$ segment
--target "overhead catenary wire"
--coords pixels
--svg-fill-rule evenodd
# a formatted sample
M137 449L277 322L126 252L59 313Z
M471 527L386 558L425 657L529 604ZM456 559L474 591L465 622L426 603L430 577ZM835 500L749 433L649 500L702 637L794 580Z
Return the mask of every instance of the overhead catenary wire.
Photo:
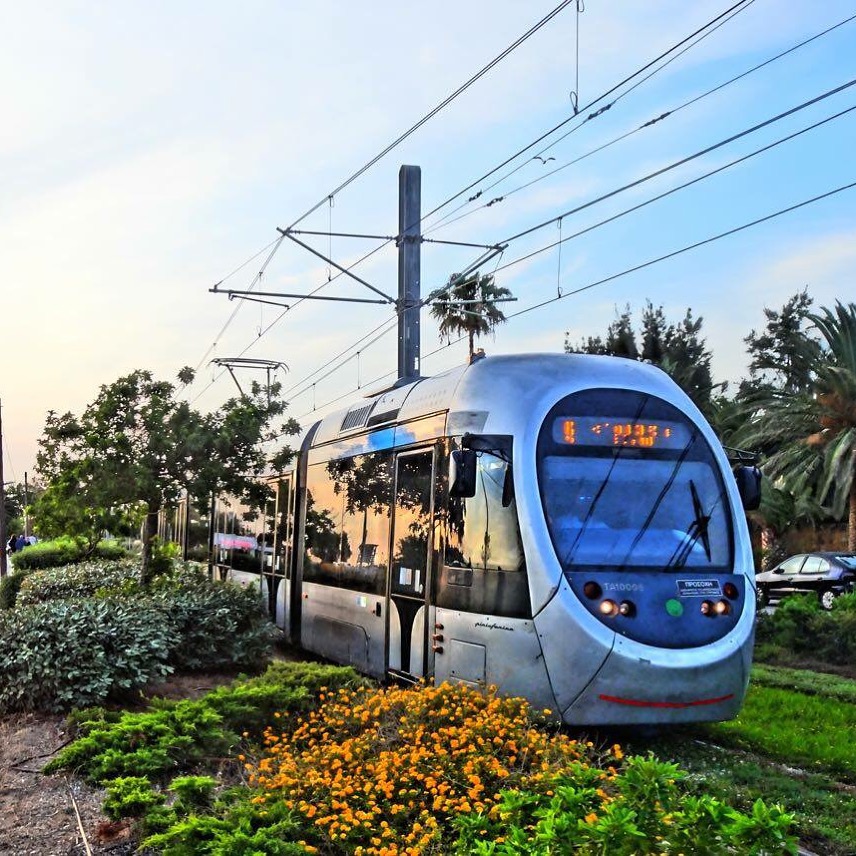
M526 182L503 193L503 201L517 193L550 178L556 174L640 132L672 117L681 111L714 94L823 37L843 26L856 20L856 13L755 65L750 68L662 113L594 148ZM491 202L485 203L456 217L452 216L472 203L467 202L455 209L435 224L426 229L426 234L430 234L440 229L445 228L491 206ZM485 189L484 193L492 189L514 173L509 172ZM564 135L551 144L549 148L565 139L567 135Z
M634 181L599 196L594 199L568 210L508 237L497 243L508 244L556 222L560 219L579 212L673 170L707 154L809 107L848 89L856 84L856 77L843 84L765 120L650 173Z
M566 237L562 238L526 255L500 266L498 262L494 273L508 268L538 254L557 246L561 248L562 244L653 203L712 176L720 173L751 158L768 151L780 145L856 110L856 106L852 106L801 129L705 173L614 215L606 219ZM807 102L764 123L754 126L757 129L807 106L856 84L856 80L846 84ZM316 378L316 382L327 378L353 359L353 355L320 378ZM560 268L557 274L557 292L559 297L563 297ZM391 331L391 327L373 340L367 347ZM307 392L309 388L305 388L295 393L291 397L297 397ZM563 221L565 214L551 221L560 225ZM317 371L296 386L305 385L309 378L316 377ZM367 335L346 350L351 350L367 338ZM324 365L323 369L332 364L338 357ZM512 318L519 313L515 313L507 317ZM746 132L741 132L737 137L741 136ZM712 149L721 145L717 143ZM392 325L394 321L385 323Z
M828 191L717 234L641 263L567 292L559 296L548 299L523 309L508 316L506 320L510 320L566 298L583 292L660 263L756 226L856 187L856 180Z
M789 213L846 191L856 188L856 180L826 192L778 210L766 215L654 258L648 260L559 295L537 303L511 314L506 317L507 322L523 315L559 301L655 265L744 231ZM462 336L445 344L422 356L423 361L432 357L465 340L467 336ZM350 390L316 407L313 412L321 410L352 395L356 390ZM396 373L391 371L374 379L366 385L371 385ZM298 420L312 414L308 413L298 418Z
M625 85L680 48L697 36L717 24L720 20L729 16L733 17L731 13L744 10L756 0L739 0L739 1L680 41L673 45L643 66L629 75L580 109L578 114L574 113L502 161L483 175L452 195L425 215L423 219L429 218L494 174L539 144L573 120L606 99ZM605 112L611 105L602 107L599 113ZM583 120L588 121L593 117L587 117Z
M649 62L601 95L589 103L583 110L589 109L612 94L617 91L628 82L654 66L664 58L683 46L683 50L676 54L666 63L650 72L646 77L639 81L619 97L623 97L642 83L692 47L732 18L739 12L751 5L756 0L739 0L739 1L698 29L662 53L657 57ZM541 136L528 146L487 173L475 182L478 183L491 175L513 160L521 153L524 152L552 134L556 130L564 125L574 117L572 116L549 131ZM254 345L292 309L302 301L298 300L276 317L264 330L260 330L256 337L240 354L244 354ZM356 172L352 177L335 190L325 196L312 210L308 212L292 224L289 229L294 227L313 211L322 206L325 202L332 201L333 197L348 183L358 177ZM459 192L445 202L435 208L421 219L426 219L435 213L475 185L472 185ZM348 271L352 269L370 256L387 246L389 242L385 242L375 248L348 268ZM196 397L194 401L198 399L209 388L216 382L217 378L214 378ZM328 283L324 283L309 294L313 295ZM236 308L226 325L228 327L237 312ZM543 26L549 16L545 16L545 18L535 26ZM700 34L704 34L694 42L692 40ZM552 12L557 13L561 9L557 7ZM210 348L206 353L206 357L210 353L213 348ZM338 274L327 282L337 279ZM274 252L279 248L278 242ZM569 4L561 4L561 8ZM222 336L222 332L218 335L218 339ZM281 235L279 241L285 236ZM531 35L535 28L528 34ZM598 112L603 112L607 107ZM529 37L525 33L524 36Z
M365 164L353 173L292 223L287 229L293 228L342 191L441 111L543 27L575 0L563 0L528 30L455 90Z
M505 270L552 249L570 241L680 191L776 147L799 137L804 134L823 126L856 110L856 104L755 150L655 196L569 235L523 255L497 267L495 273ZM558 222L561 227L562 218Z
M448 96L366 163L342 182L291 224L286 231L292 229L325 204L329 205L331 218L335 196L367 171L411 135L425 124L541 29L575 0L563 0ZM255 284L281 245L284 235L280 237L264 248L217 283L221 284L260 255L269 247L273 247L272 254L248 290L252 290ZM230 315L224 326L215 338L214 344L208 348L196 367L196 372L203 365L218 341L237 315L241 305L240 302ZM328 274L328 283L336 278ZM265 334L260 332L258 338Z

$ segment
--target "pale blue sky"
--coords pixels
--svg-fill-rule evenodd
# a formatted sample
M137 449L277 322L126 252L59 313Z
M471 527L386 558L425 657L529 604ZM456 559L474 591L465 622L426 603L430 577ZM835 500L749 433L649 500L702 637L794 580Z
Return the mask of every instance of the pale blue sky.
M303 302L275 324L276 308L247 303L217 338L237 304L207 290L277 236L276 227L288 225L553 8L553 2L364 3L326 2L23 4L1 0L0 72L7 83L0 94L0 271L5 319L0 377L7 480L33 470L37 443L48 409L80 411L102 385L137 367L171 379L181 366L202 364L198 381L185 393L199 408L212 408L235 391L231 379L208 366L211 357L254 356L287 362L292 414L311 422L313 409L395 368L395 335L386 335L337 372L312 386L311 372L392 315L386 307ZM763 306L777 307L806 284L819 304L856 299L856 189L717 243L525 315L483 343L489 353L561 349L566 329L574 339L603 331L619 306L652 300L676 320L688 306L702 316L717 379L736 379L745 371L744 335L763 324ZM571 113L568 92L574 88L576 16L571 6L428 124L301 226L392 235L397 227L397 171L403 162L422 166L423 211L429 210ZM852 181L856 112L563 246L560 268L556 249L498 274L519 299L509 313L574 288ZM431 234L447 240L493 243L856 78L855 22L610 148ZM550 150L548 167L532 160L479 201L499 196L672 108L856 12L856 2L758 0L664 70ZM580 99L585 104L731 5L726 2L588 2L580 20ZM561 224L565 236L856 103L855 87ZM327 281L326 266L294 245L283 245L265 272L265 289L303 292ZM423 249L423 294L474 258L474 252L427 244ZM397 261L394 249L385 249L356 271L385 292L395 293ZM433 374L466 359L463 343L424 360L422 373ZM509 248L502 263L559 237L555 224ZM374 245L335 238L333 255L348 264ZM423 355L441 344L426 311L423 317ZM330 294L372 295L339 279L326 288ZM259 261L227 281L233 289L247 288Z

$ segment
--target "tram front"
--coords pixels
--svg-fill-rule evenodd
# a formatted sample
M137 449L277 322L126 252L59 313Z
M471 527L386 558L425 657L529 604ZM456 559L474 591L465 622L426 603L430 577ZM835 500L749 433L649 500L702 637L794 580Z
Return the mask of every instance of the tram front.
M565 721L577 723L668 722L728 719L739 710L748 680L754 620L754 598L751 585L752 562L745 519L727 460L694 408L683 407L681 394L670 399L639 390L607 388L582 390L563 397L548 413L538 432L535 462L539 495L549 537L563 576L557 594L536 618L550 680Z

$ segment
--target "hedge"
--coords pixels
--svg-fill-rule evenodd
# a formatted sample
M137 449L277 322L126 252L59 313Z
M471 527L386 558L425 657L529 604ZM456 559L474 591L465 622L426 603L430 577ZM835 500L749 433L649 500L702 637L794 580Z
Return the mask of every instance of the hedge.
M0 649L3 653L3 680L0 684L0 713L18 710L56 711L99 704L112 697L137 689L178 669L216 669L232 667L257 667L267 660L276 630L262 614L257 593L226 584L200 580L182 588L177 586L150 594L49 601L0 613Z

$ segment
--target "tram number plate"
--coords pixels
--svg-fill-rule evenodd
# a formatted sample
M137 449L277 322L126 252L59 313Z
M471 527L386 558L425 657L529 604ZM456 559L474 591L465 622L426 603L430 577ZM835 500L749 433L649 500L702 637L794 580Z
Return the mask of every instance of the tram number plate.
M722 595L721 587L718 580L711 580L691 579L689 580L677 580L678 593L680 597L718 597Z

